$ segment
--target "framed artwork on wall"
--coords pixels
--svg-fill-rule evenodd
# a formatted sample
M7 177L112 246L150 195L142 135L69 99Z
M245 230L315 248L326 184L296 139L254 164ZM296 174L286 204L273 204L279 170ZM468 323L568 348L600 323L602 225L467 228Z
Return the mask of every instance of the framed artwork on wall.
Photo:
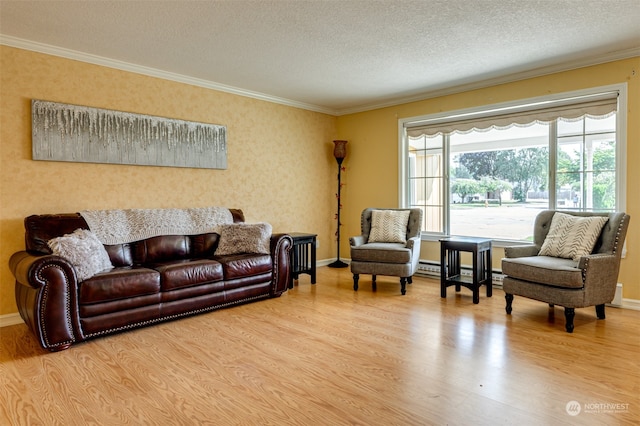
M225 126L103 109L37 100L33 99L32 104L32 159L38 160L180 167L219 169L227 169L227 143Z

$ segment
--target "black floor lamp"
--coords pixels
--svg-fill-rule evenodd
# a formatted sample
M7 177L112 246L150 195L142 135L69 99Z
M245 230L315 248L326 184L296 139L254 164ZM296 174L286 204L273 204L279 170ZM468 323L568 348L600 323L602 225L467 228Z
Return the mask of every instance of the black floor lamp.
M344 140L334 140L334 149L333 153L338 163L338 187L336 196L337 200L337 212L336 216L337 222L337 229L336 233L337 241L337 260L327 266L334 268L343 268L348 266L348 264L340 260L340 231L341 223L340 219L341 201L341 172L342 168L341 164L346 156L346 145L348 141Z

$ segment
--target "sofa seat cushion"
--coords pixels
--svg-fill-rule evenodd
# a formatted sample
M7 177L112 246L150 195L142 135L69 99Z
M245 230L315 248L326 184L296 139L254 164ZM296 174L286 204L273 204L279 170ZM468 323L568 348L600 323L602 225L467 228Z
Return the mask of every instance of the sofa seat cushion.
M351 259L357 261L368 262L405 264L411 262L411 252L404 244L398 243L369 243L355 247L351 247Z
M512 278L564 288L582 288L584 284L582 278L582 270L577 267L578 263L571 259L543 256L530 256L532 257L509 258L502 259L502 273Z
M159 293L160 291L160 275L158 271L152 269L137 267L114 268L108 272L100 273L87 280L83 281L80 285L79 294L79 304L87 304L100 303Z
M231 280L237 278L247 277L257 275L268 273L272 272L272 260L270 255L260 254L235 254L237 255L217 256L215 257L222 265L225 280Z
M182 260L153 266L160 274L162 291L166 291L203 284L211 283L223 280L223 272L222 265L218 262L214 260L204 259L199 259L195 260Z

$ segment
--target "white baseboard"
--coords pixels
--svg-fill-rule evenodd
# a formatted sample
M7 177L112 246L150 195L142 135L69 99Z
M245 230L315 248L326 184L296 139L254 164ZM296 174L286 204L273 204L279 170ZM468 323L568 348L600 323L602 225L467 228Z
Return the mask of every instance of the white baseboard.
M636 310L640 311L640 300L636 299L629 299L623 298L622 301L622 308L627 309Z
M335 261L336 261L335 257L334 259L331 259L317 260L316 265L316 267L326 266ZM346 263L350 263L350 259L345 259L341 258L340 260Z
M18 312L4 315L0 315L0 328L7 326L15 325L23 323L23 321Z

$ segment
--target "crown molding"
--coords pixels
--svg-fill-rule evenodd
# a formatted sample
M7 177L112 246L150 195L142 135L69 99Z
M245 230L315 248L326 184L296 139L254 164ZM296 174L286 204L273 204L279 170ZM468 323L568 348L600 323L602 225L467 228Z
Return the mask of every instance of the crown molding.
M430 99L489 87L567 71L640 56L640 46L624 50L612 52L605 54L538 68L508 75L463 84L459 84L434 90L428 91L415 95L394 99L387 102L365 105L359 107L342 109L335 111L338 116L362 112Z
M36 52L106 67L176 82L251 98L283 105L332 115L336 115L336 110L316 105L300 102L252 91L180 74L174 73L99 56L32 41L4 35L0 35L0 44L12 47Z

